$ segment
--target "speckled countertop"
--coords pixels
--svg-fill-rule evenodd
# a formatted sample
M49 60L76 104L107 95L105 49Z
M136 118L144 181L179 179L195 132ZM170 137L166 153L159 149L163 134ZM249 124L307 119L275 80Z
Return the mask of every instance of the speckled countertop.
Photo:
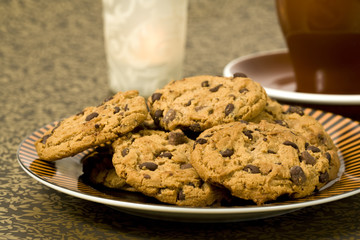
M110 95L108 88L102 24L102 6L100 0L55 1L41 0L1 0L0 5L0 167L0 239L257 239L360 239L360 196L356 195L336 202L306 208L285 215L261 220L232 223L182 223L157 221L125 214L103 205L73 197L56 191L43 185L30 177L21 169L17 161L16 152L21 141L28 135L45 124L80 111L84 107L98 104L101 100ZM271 50L285 47L275 14L273 1L255 0L190 0L189 8L186 57L184 68L184 76L207 74L221 75L223 67L231 60L237 57L261 51Z

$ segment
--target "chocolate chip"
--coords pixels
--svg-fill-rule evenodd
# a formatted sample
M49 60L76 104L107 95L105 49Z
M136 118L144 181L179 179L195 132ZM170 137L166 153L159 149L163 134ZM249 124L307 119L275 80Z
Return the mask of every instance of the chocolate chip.
M223 157L229 157L233 155L234 154L234 150L232 149L225 149L224 151L220 151L220 153L222 156Z
M274 116L274 114L272 112L265 109L264 108L264 112L265 112L270 115L275 117L277 116ZM268 106L268 103L267 104Z
M163 152L158 156L162 158L167 158L171 159L173 155L171 154L173 153L167 152Z
M128 105L127 103L124 107L124 111L128 111L129 110Z
M286 112L287 113L296 113L301 116L305 115L304 114L303 109L299 106L290 106Z
M168 138L168 143L172 145L177 145L182 144L187 142L187 140L185 134L182 132L170 132Z
M321 152L321 150L317 147L310 145L306 147L306 149L313 152L314 153Z
M304 161L307 165L308 164L314 165L316 162L315 158L307 151L303 151L300 156L300 161Z
M46 134L48 135L44 135L42 138L41 142L42 144L46 144L47 139L52 135L50 134Z
M61 125L62 121L59 121L56 125L51 131L51 133L55 133L53 132Z
M189 163L184 164L180 165L180 169L186 169L194 167Z
M290 172L291 180L295 183L293 184L300 185L306 182L306 176L303 170L300 166L294 166L290 169Z
M195 124L191 124L189 127L190 130L194 132L200 132L202 130L200 124L198 123L193 123Z
M96 124L94 125L95 129L99 129L100 127L100 125L98 124Z
M169 109L165 115L164 118L164 122L167 123L168 123L174 120L176 116L176 111L173 109Z
M267 142L265 141L269 140L265 137L263 139L263 141Z
M237 98L234 94L229 94L228 96L232 98L234 100L238 99Z
M328 172L324 172L326 173L321 173L319 176L319 182L321 183L325 183L329 181L329 176Z
M325 156L328 160L330 163L332 156L331 158L331 154L327 152L326 151Z
M113 113L115 114L119 112L120 110L121 109L117 106L115 106L114 109Z
M94 118L96 118L99 114L96 112L94 112L90 114L85 118L85 121L89 121L93 119Z
M207 140L203 138L198 138L196 141L196 143L201 144L201 145L207 143Z
M267 153L272 154L276 154L276 152L272 150L268 150Z
M163 93L156 93L152 94L152 97L151 98L153 103L161 98L162 94Z
M206 81L208 80L204 81L201 83L201 87L209 87L210 86L208 81Z
M129 148L124 148L121 152L122 157L125 157L129 152Z
M233 77L237 78L235 77L247 78L247 75L243 73L239 72L235 73L234 72Z
M77 112L76 116L82 116L84 113L84 111L82 111L78 113Z
M298 150L298 146L294 143L290 141L287 140L283 142L284 145L293 147L294 149Z
M221 86L222 88L223 84L220 84L208 90L211 92L217 92L220 88Z
M177 195L177 199L180 200L185 200L185 195L183 191L184 190L180 190Z
M195 108L196 113L197 112L207 107L205 106L198 106L196 107Z
M234 105L230 103L230 104L227 105L225 109L225 116L228 116L232 111L233 113L234 107Z
M244 171L255 174L258 173L260 173L260 171L258 167L250 164L246 165L243 169Z
M145 168L151 171L153 171L157 169L158 167L158 165L156 163L152 162L143 162L145 163L141 163L139 166L140 169L144 169Z
M163 110L158 109L154 112L154 116L153 117L156 124L158 124L160 120L160 119L163 115Z
M253 138L252 133L254 132L250 130L245 130L244 129L243 134L249 138L251 141Z
M142 176L146 179L151 179L151 176L147 174L145 174Z
M193 99L191 99L183 106L190 106Z
M246 88L242 88L238 91L241 93L245 93L250 91Z
M103 103L105 103L113 99L113 96L111 96L103 100Z
M287 123L285 121L281 120L274 120L275 123L285 127L289 127Z
M325 145L326 143L326 139L322 134L318 134L317 139L318 137L319 142Z

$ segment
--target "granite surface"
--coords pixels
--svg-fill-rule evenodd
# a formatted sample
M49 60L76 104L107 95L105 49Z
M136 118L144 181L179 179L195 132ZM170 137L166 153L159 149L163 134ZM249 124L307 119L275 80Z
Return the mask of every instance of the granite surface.
M78 112L84 107L97 104L111 94L108 87L102 24L102 8L100 0L63 0L59 1L37 0L0 0L0 7L0 183L0 239L257 239L360 239L360 196L356 195L336 202L310 207L277 217L254 221L227 223L181 223L152 220L125 214L103 205L73 197L56 191L45 186L28 176L20 167L17 161L16 152L21 141L28 135L45 124ZM273 1L255 0L190 0L187 39L187 49L184 70L184 76L203 74L221 75L223 67L234 58L256 52L281 48L285 47L275 14Z

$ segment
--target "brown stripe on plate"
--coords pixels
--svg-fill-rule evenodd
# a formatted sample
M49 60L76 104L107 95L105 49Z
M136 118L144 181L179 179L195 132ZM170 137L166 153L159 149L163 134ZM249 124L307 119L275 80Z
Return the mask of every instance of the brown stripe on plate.
M320 123L325 123L328 119L333 117L334 115L335 114L327 113L323 113L325 114L321 114L317 119Z
M26 148L24 149L22 149L21 152L18 153L21 154L25 157L36 158L38 158L37 152L32 150L30 150Z
M321 124L323 125L325 130L330 134L333 134L335 129L336 129L336 126L338 126L340 121L343 121L343 117L339 116L340 115L336 115L330 120L326 122Z
M354 130L355 128L355 130L360 127L359 126L358 123L351 121L346 121L349 119L344 119L343 121L339 123L337 127L332 131L334 132L329 132L329 133L334 141L337 141L338 138L343 136L344 135L348 132L350 132Z
M335 142L337 143L339 147L346 146L347 146L348 149L350 145L354 145L355 143L359 141L359 135L358 137L359 131L360 130L356 129L343 135L338 137Z
M315 118L316 119L320 118L323 113L323 112L319 110L310 109L306 109L305 108L304 113L309 115Z
M348 162L355 160L355 161L359 160L356 158L358 158L360 154L360 150L359 149L355 149L354 151L347 154L346 157Z

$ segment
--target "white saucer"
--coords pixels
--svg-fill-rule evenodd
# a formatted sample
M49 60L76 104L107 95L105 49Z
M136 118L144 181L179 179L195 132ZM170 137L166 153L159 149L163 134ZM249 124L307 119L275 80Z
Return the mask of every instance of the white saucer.
M227 77L233 76L234 73L239 72L245 73L249 77L258 82L264 87L270 97L281 101L303 103L329 105L360 105L360 95L317 94L307 93L295 92L295 85L294 74L286 48L270 51L257 53L237 58L228 63L223 70L223 75Z

